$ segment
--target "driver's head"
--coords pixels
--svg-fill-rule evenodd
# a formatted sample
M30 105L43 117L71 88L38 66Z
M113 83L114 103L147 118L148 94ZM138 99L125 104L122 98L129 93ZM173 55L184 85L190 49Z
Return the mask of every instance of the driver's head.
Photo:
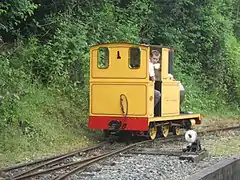
M152 50L150 56L150 61L154 64L159 62L160 56L160 52L157 50Z

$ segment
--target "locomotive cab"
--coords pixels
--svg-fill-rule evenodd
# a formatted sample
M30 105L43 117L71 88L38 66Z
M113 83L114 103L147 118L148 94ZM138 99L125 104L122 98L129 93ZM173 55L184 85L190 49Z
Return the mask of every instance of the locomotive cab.
M147 134L150 138L154 139L159 133L166 137L169 131L177 132L181 128L190 128L196 124L201 124L201 114L180 114L180 82L175 80L168 75L173 75L173 50L166 47L125 43L105 43L91 46L90 51L90 82L89 116L88 127L91 129L103 130L108 133L112 132L127 131L136 134L140 132ZM155 67L155 83L149 79L149 68L150 52L157 49L161 54L159 63ZM154 89L160 90L161 95L159 103L154 108Z
M159 51L160 53L160 57L159 62L154 65L155 78L155 82L154 86L156 90L160 91L162 95L160 100L154 109L154 115L157 116L165 116L170 115L177 114L181 113L180 106L182 105L184 98L185 94L183 85L179 82L181 81L177 81L172 77L174 77L173 68L174 50L173 49L155 45L149 45L150 49L150 51L155 50ZM170 86L172 91L168 91L169 87ZM169 104L170 108L167 108ZM173 107L175 107L175 113ZM162 89L163 91L165 93L162 93ZM180 90L177 89L180 87ZM177 97L178 95L179 93L179 97ZM172 101L172 103L169 102Z

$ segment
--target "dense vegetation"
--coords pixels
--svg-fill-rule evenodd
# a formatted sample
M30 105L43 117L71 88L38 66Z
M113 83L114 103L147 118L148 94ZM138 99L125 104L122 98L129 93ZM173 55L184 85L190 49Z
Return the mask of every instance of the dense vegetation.
M9 156L14 160L21 159L32 152L44 152L45 148L55 149L79 142L85 138L79 135L86 133L88 103L89 45L102 42L125 41L137 43L144 41L154 44L162 44L175 48L175 78L179 80L184 84L187 95L184 108L191 111L200 111L206 114L230 115L235 116L240 114L240 32L239 15L240 4L239 0L109 0L68 0L41 0L10 0L0 2L0 98L0 159L10 161ZM17 158L13 155L18 154Z

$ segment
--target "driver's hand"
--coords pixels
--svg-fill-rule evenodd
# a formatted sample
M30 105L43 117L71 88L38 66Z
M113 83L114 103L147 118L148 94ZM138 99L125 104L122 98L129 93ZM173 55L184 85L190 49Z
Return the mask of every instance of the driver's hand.
M153 81L155 81L155 77L153 76L149 78Z

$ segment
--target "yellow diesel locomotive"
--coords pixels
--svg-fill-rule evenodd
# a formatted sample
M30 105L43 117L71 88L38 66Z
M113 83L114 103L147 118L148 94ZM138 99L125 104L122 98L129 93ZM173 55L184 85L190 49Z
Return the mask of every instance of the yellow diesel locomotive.
M121 42L122 43L107 43L94 45L90 47L90 91L88 128L98 130L103 130L106 135L118 132L130 132L136 135L147 135L150 139L154 139L158 136L167 137L170 131L177 136L180 132L180 129L190 129L197 124L201 124L202 116L197 113L183 113L180 111L181 103L183 100L184 92L181 88L181 83L173 78L173 59L174 53L173 49L156 45L151 45L137 44ZM159 53L159 58L151 65L150 60L153 52ZM154 104L156 96L155 89L160 93L160 98L158 102ZM154 71L154 79L150 78L151 71Z

